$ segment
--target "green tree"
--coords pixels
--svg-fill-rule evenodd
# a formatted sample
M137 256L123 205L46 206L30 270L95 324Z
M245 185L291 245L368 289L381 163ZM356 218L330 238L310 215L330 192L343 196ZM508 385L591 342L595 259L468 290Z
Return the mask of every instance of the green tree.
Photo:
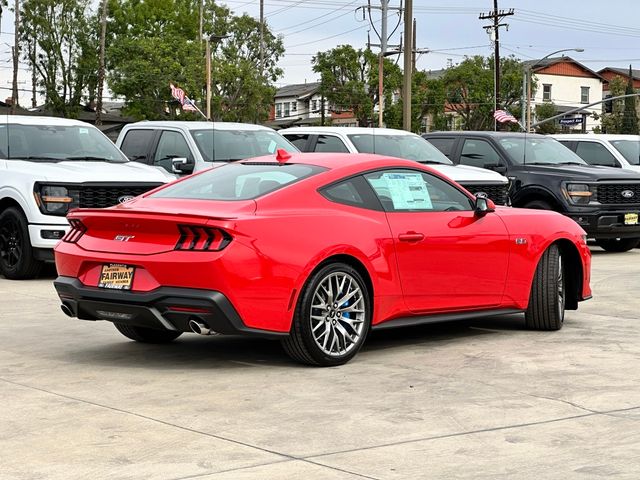
M321 75L321 92L331 105L340 109L352 111L360 126L366 126L370 124L377 124L374 114L374 106L379 103L378 72L378 56L370 50L355 50L351 45L344 45L325 52L319 52L312 58L313 70ZM392 94L398 90L402 82L402 73L398 66L386 57L383 62L385 110L391 107Z
M554 116L558 114L556 105L552 102L544 102L535 106L535 115L538 121L541 121ZM555 121L550 121L540 125L535 128L537 133L546 134L550 134L557 133L557 130Z
M75 116L80 109L82 101L95 95L97 56L97 32L94 27L95 17L89 6L89 0L24 0L21 5L21 23L20 40L25 59L35 68L38 85L45 97L46 107L56 114L67 116Z
M625 134L632 134L636 135L639 133L638 128L638 120L636 103L637 97L626 97L624 103L624 111L622 121L621 129L620 133ZM629 70L629 76L625 92L626 95L634 94L632 69L630 65Z
M199 0L111 0L109 7L110 16L108 29L110 38L107 46L108 84L114 94L125 99L127 112L139 118L156 119L167 115L167 104L171 115L179 106L171 98L169 84L173 83L181 87L204 111L205 67L204 44L199 38ZM217 5L213 0L204 0L203 31L206 36L215 35L218 40L212 42L212 112L215 119L242 121L259 121L267 118L274 91L273 82L283 74L276 64L284 50L281 39L275 37L267 27L264 34L265 54L262 70L259 59L260 39L260 23L248 15L234 16L228 8ZM197 118L192 114L183 114L182 118Z
M622 120L624 112L624 100L616 100L611 102L612 104L612 111L609 113L603 113L601 119L602 130L609 134L616 134L621 133L622 125ZM609 94L613 97L624 95L626 83L621 76L615 76L609 83Z
M493 128L493 119L492 115L494 102L493 95L494 84L493 57L474 56L467 58L457 65L447 68L441 80L444 86L447 104L461 117L464 130L481 130ZM520 101L522 93L522 75L523 69L520 61L512 56L501 59L500 108L508 110Z

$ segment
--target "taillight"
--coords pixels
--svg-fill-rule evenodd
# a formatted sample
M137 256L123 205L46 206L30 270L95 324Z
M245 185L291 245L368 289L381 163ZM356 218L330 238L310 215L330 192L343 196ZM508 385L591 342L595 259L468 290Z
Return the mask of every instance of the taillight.
M217 228L187 225L177 225L180 232L180 237L175 247L175 250L198 251L219 251L225 248L231 242L232 238L228 233L223 230Z
M87 229L82 222L78 219L68 219L69 223L71 226L71 228L65 235L62 239L63 242L71 243L75 243L83 236Z

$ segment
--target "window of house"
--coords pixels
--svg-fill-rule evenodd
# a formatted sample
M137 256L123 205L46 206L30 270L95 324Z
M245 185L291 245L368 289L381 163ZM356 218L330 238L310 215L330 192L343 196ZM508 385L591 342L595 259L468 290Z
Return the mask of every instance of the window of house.
M285 102L284 105L284 116L286 117L290 116L290 104L289 102Z
M312 113L316 113L318 109L318 101L316 100L312 100Z
M543 101L551 101L551 84L543 84Z
M278 118L282 117L282 105L281 103L277 103L275 107L276 107L276 114L275 112L276 118Z
M296 112L297 110L297 103L298 102L294 101L292 102L291 103L291 112Z
M589 93L590 87L586 87L582 86L581 89L581 103L584 104L588 104L589 102Z

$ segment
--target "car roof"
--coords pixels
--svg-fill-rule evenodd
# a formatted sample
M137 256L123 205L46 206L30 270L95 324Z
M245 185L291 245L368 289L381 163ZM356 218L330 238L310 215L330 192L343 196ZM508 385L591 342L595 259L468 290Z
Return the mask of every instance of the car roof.
M6 115L5 118L0 117L0 126L3 124L37 125L36 126L40 125L47 126L51 125L56 126L81 126L94 128L92 124L78 120L58 117L44 116L12 115Z
M319 126L315 127L293 127L281 130L278 132L282 134L289 133L305 133L310 134L333 133L339 133L348 135L363 134L369 134L373 135L377 134L384 135L394 135L411 136L416 135L411 132L402 130L387 128L357 127L338 127Z
M260 125L246 123L226 122L191 121L190 121L142 121L133 123L127 125L127 128L180 128L190 130L204 130L208 129L225 130L243 130L266 131L274 131L271 128Z
M601 140L607 141L612 140L640 140L640 135L628 134L592 134L552 134L551 136L555 138L562 138L563 140L578 139Z
M305 164L323 167L337 173L347 173L351 171L355 172L366 169L389 166L390 167L417 168L432 171L414 160L406 160L393 157L375 154L363 153L325 153L311 152L309 153L290 153L290 158L284 163L291 164ZM257 157L239 161L238 163L252 163L277 164L276 155L269 155L267 156Z
M437 131L424 134L427 137L432 137L444 135L451 136L465 136L469 135L501 138L505 137L518 138L543 138L549 136L540 134L530 133L529 134L522 132L504 132L482 131Z

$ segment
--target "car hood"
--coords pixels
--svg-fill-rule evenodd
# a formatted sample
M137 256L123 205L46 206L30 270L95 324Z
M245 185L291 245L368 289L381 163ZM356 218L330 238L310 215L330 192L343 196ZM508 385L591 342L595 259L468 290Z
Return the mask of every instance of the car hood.
M524 165L519 167L531 172L540 173L551 176L556 176L566 178L567 180L604 181L612 180L631 181L640 181L640 172L636 172L619 168L590 165L558 165L554 166L538 165Z
M93 182L131 182L166 183L175 179L172 175L153 167L136 162L121 163L74 161L66 161L54 163L11 160L7 162L7 169L16 172L20 172L31 175L39 181L74 183Z
M508 179L502 175L494 171L471 166L461 165L429 164L430 167L457 182L497 183L508 183Z

